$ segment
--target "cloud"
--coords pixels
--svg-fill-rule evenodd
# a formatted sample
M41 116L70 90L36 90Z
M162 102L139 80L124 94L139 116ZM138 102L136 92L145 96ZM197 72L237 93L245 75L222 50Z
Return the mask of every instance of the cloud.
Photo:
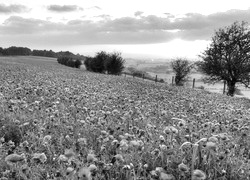
M250 22L250 10L231 10L229 11L206 15L192 13L186 14L182 17L178 18L170 14L164 17L153 15L134 17L125 17L113 19L106 16L107 15L101 16L101 19L97 21L84 19L78 19L69 21L65 23L59 23L48 21L50 20L29 19L17 16L12 16L6 20L3 24L0 24L0 35L1 41L11 41L13 38L13 42L20 41L35 44L51 44L60 46L63 45L77 45L100 44L141 44L164 43L176 39L181 39L190 41L197 40L210 40L213 35L215 30L231 24L235 21L242 21L242 20Z
M29 10L30 9L25 6L16 4L8 5L0 4L0 14L6 14L17 13L28 12Z
M140 11L137 11L133 14L137 17L138 16L140 16L145 12Z
M98 6L93 6L87 9L92 9L101 10L103 9Z
M51 5L46 8L50 11L61 13L62 12L70 12L79 10L83 10L83 9L75 5L61 5L63 6L59 5Z

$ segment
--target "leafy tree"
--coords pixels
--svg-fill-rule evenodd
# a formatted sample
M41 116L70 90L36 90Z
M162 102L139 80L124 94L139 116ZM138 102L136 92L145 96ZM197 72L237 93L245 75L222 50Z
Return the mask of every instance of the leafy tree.
M91 71L92 71L91 68L91 61L94 59L91 57L86 57L85 61L84 59L84 64L86 68L86 70Z
M4 51L4 50L1 46L0 48L0 56L2 56Z
M236 88L235 89L236 83L241 83L248 87L250 67L250 33L249 28L246 22L234 22L233 24L224 28L219 29L212 38L212 41L210 45L203 53L200 57L203 59L198 64L199 70L203 73L208 76L206 79L211 82L217 82L223 80L227 82L228 91L227 94L233 96L235 92Z
M102 73L106 72L105 71L105 61L107 61L109 57L109 55L104 51L103 51L96 53L96 56L92 59L91 63L91 67L92 71Z
M175 74L175 84L179 86L184 84L183 83L187 80L187 78L188 74L190 73L193 67L192 63L187 60L188 59L181 58L177 58L171 61L171 66Z
M84 63L85 66L88 71L98 72L99 73L103 73L107 72L109 74L120 75L122 72L124 68L124 66L125 60L121 57L121 53L116 53L118 52L112 53L106 53L105 51L101 51L101 52L96 53L96 56L92 58L93 57L89 57L85 58Z
M80 68L81 64L82 66L82 61L80 59L76 59L78 60L75 60L75 68Z
M114 52L116 53L109 54L108 57L105 62L105 69L108 73L109 74L120 75L124 69L125 60L121 57L121 53Z
M3 50L3 55L9 55L13 56L18 55L31 55L31 51L32 52L29 48L23 47L19 47L13 46L8 48L7 48Z

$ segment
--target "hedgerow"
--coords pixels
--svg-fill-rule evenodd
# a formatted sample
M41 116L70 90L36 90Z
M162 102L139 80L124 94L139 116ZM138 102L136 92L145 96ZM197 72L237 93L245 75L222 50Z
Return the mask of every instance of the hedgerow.
M77 59L73 59L72 57L66 56L61 56L63 57L58 57L57 59L58 63L71 67L76 68L80 68L80 67L82 64L81 60Z

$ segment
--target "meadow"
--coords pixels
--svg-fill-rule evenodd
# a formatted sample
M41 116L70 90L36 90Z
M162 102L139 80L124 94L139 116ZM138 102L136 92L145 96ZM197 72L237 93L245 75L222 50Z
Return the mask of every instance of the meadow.
M17 179L23 180L28 179L36 180L51 179L74 180L78 179L91 180L192 180L250 180L250 137L249 133L250 99L231 97L201 90L182 87L177 87L162 83L157 83L120 76L113 76L88 72L81 69L71 68L58 64L54 58L31 57L0 57L0 180Z

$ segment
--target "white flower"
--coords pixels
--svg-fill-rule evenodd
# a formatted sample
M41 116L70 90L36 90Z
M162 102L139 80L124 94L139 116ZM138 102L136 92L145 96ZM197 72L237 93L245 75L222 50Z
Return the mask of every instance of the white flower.
M43 163L46 162L47 158L45 154L46 153L34 153L33 155L33 159L39 160L39 161Z

